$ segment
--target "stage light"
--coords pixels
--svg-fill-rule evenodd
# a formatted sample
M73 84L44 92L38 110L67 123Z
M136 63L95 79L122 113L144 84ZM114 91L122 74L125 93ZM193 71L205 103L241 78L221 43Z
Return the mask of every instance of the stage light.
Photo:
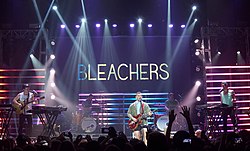
M197 22L199 20L195 18L194 21Z
M62 28L63 29L67 26L63 24L59 26Z
M53 87L55 87L55 83L53 82L51 82L50 86Z
M198 52L197 50L195 53L196 56L199 56L200 54L199 50Z
M101 26L98 22L96 25L97 28L100 28Z
M57 10L59 8L57 6L53 6L52 8L53 10Z
M53 100L55 100L55 98L56 98L54 94L52 94L50 98Z
M50 57L52 60L55 59L55 55L53 54L51 54Z
M200 81L196 81L195 85L198 86L202 85L201 84L201 82Z
M117 24L113 24L112 27L116 28L117 26Z
M216 53L219 55L222 53L219 51Z
M201 97L199 96L197 96L196 99L197 101L201 101Z
M82 18L81 21L83 23L85 23L87 21L86 18Z
M56 44L55 40L51 40L50 44L53 46Z
M173 28L173 24L169 24L169 28Z
M75 25L76 28L80 28L80 25Z
M104 19L104 22L107 23L109 21L106 19Z
M194 5L192 8L192 10L196 10L197 8L198 7Z
M32 54L30 54L30 58L33 58L35 56Z
M181 28L185 28L185 25L181 25Z
M55 74L56 71L53 69L51 69L50 72L50 74Z
M148 27L151 28L152 26L152 24L148 24Z
M197 44L199 41L199 39L195 39L194 42L195 43Z
M142 23L142 19L140 17L138 20L138 23Z
M240 51L237 51L238 56L240 53Z
M131 29L132 28L135 26L132 22L130 25Z

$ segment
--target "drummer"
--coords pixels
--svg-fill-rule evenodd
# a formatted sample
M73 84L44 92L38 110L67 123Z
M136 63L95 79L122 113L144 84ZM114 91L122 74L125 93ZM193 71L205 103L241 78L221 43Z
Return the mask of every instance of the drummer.
M168 98L165 102L165 107L167 115L171 110L175 110L176 111L177 110L179 106L179 102L175 99L174 94L175 93L169 93Z
M89 95L86 99L82 104L83 116L88 117L90 117L92 112L92 103L94 96L91 94L89 94Z

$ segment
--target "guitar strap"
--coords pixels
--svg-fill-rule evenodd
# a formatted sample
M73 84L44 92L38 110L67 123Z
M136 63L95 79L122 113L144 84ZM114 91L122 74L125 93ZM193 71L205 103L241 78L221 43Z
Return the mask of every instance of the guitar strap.
M141 115L145 114L144 113L144 105L141 100L140 104L141 102Z

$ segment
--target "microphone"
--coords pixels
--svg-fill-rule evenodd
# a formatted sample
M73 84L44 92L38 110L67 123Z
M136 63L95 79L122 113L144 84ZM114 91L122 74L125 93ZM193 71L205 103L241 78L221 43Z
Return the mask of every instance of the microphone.
M222 88L218 91L221 92L223 91L223 88Z

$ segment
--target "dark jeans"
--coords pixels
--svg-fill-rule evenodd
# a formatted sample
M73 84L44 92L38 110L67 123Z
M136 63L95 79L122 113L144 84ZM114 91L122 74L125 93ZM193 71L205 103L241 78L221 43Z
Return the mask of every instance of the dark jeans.
M23 134L23 129L25 126L25 134L29 136L31 136L32 130L32 115L30 115L20 114L19 117L19 125L18 134ZM25 125L25 120L27 120L27 125Z
M230 115L231 121L235 129L237 123L236 122L235 112L234 107L225 107L223 110L222 114L223 122L223 129L225 134L227 131L227 119L228 115Z

